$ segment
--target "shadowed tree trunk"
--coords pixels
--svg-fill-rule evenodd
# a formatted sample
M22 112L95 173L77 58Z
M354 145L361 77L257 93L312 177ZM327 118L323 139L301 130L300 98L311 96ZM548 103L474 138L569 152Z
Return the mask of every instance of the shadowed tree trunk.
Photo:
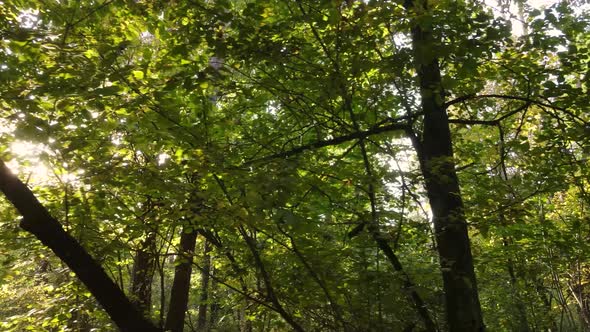
M441 74L437 56L437 44L431 32L415 22L412 32L412 40L415 65L419 79L422 111L424 115L422 138L417 137L412 131L411 137L417 152L425 182L427 194L432 210L434 228L443 280L447 320L450 332L461 331L472 332L484 330L484 326L479 299L465 215L454 161L451 136L445 104L445 96L441 81ZM405 5L408 10L419 16L428 15L427 0L406 0Z
M137 251L132 272L132 279L131 292L133 295L132 301L144 314L149 315L151 307L152 284L155 265L155 259L154 255L156 242L156 232L150 230L146 238L141 245L140 249Z
M180 240L180 250L176 262L175 273L171 291L170 303L165 326L165 330L173 332L182 332L183 330L189 295L191 274L192 274L192 265L198 230L190 230L187 232L183 229Z
M21 228L31 233L45 245L51 249L61 260L65 262L90 291L121 331L126 332L162 332L155 325L142 315L121 290L108 276L102 268L75 239L66 232L58 221L52 217L36 198L29 188L10 172L2 160L0 163L0 189L23 217L20 223Z
M217 321L221 307L219 303L214 299L209 296L210 307L209 322L209 329L215 329ZM209 288L209 294L217 294L218 286L216 279L212 279L211 284ZM214 265L212 265L210 269L211 274L213 277L216 273Z
M204 248L203 267L201 275L200 299L199 304L198 310L197 331L207 331L207 319L208 295L209 280L211 269L211 259L210 255L211 247L210 242L206 240L204 244Z
M304 331L303 327L299 324L289 312L287 312L279 300L275 292L272 282L258 251L257 246L256 239L248 234L244 227L240 226L239 231L246 243L254 259L255 264L262 278L267 297L274 307L274 311L278 313L291 327L295 331L300 332Z

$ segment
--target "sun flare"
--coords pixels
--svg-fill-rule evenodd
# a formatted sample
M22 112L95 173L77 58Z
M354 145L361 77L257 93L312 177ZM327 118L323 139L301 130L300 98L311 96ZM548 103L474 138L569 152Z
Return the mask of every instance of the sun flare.
M41 159L41 155L48 150L46 146L42 144L33 143L28 141L16 141L9 145L9 151L16 157L6 163L9 168L16 174L21 174L27 177L25 180L38 184L48 182L54 176L49 168Z

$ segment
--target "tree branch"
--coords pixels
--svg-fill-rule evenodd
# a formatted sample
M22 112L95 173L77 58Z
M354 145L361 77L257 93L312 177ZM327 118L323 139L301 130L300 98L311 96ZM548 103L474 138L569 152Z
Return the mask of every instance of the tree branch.
M444 107L448 107L455 104L470 100L474 100L488 98L492 98L512 100L517 100L552 108L559 109L561 108L555 106L540 102L527 97L513 96L509 95L493 94L483 94L485 95L468 94L449 101L444 104Z
M553 104L549 103L543 102L526 97L506 95L496 94L483 94L485 95L467 94L469 95L462 96L450 101L446 102L443 107L446 107L469 100L472 100L488 98L492 98L523 101L529 104L533 104L561 111L584 124L588 124L588 121L581 118L578 115L574 114L566 108L557 106Z
M505 114L498 118L491 120L482 120L460 119L449 119L447 122L455 124L474 125L481 125L498 126L501 121L515 114L527 109L531 104L531 102L526 102L526 103L515 109Z
M273 159L286 158L296 155L309 150L316 150L324 147L338 145L352 140L365 138L369 136L398 130L405 130L408 128L408 124L397 123L393 123L388 125L374 127L368 130L357 132L327 140L318 141L297 147L293 149L271 155L257 159L250 160L242 164L242 166L248 166L257 163L273 160Z

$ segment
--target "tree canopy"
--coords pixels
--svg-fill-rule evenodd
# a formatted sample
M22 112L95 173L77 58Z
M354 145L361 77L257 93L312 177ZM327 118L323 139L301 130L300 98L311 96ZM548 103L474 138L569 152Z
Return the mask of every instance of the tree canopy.
M21 1L0 0L0 188L8 200L0 200L0 328L4 331L449 331L590 331L590 92L590 8L582 1L556 1L542 7L532 1L362 0Z

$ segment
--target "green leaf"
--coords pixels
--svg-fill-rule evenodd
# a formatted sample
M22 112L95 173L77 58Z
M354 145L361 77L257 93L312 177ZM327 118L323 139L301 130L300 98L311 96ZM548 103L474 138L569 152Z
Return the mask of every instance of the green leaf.
M131 72L133 73L132 74L135 79L139 80L143 80L144 76L144 72L142 71L135 70Z

